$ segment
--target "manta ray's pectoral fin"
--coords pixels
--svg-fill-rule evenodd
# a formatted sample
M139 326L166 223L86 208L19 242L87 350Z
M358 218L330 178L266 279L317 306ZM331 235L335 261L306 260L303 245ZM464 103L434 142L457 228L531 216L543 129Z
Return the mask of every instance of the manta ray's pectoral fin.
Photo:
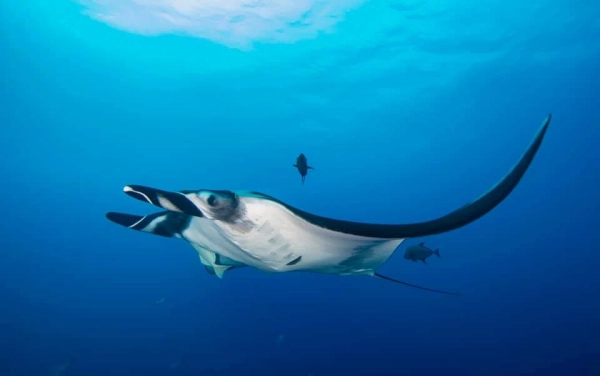
M516 187L530 166L541 145L552 118L550 113L544 120L540 128L524 154L503 179L484 194L469 204L436 219L419 223L397 224L387 224L356 222L342 220L320 216L299 209L268 195L257 192L251 192L254 197L272 201L279 204L287 209L304 222L313 226L343 234L384 239L405 239L440 234L460 228L478 219L499 205ZM203 214L195 200L194 194L189 191L170 192L139 185L131 185L124 188L125 193L134 198L168 210L184 213L193 216L203 217Z
M469 224L480 218L500 204L516 187L528 169L540 147L552 119L552 114L548 114L526 151L504 178L484 194L470 203L458 209L436 219L418 223L398 224L382 224L346 221L321 216L306 212L266 195L255 192L256 194L280 203L300 217L314 225L337 232L373 238L396 239L405 239L440 234L460 228Z
M210 274L215 274L218 278L223 278L224 273L229 270L233 269L247 266L246 264L239 262L218 254L207 249L197 244L190 243L194 249L198 252L200 260Z
M395 279L382 275L378 273L374 273L374 276L385 280L415 288L428 291L445 294L449 295L462 296L462 294L458 293L440 290L428 288L420 286L406 282Z
M251 192L256 196L278 203L286 208L305 221L315 226L341 233L372 238L391 239L405 239L439 234L454 230L470 224L495 208L514 190L528 169L541 145L552 118L550 113L544 120L540 128L524 154L504 178L484 194L470 203L458 209L436 219L418 223L398 224L384 224L347 221L316 215L299 209L268 195L258 192ZM169 192L149 187L135 185L125 186L124 192L139 200L144 201L165 209L181 212L195 216L202 216L202 212L186 194L186 191L176 192Z

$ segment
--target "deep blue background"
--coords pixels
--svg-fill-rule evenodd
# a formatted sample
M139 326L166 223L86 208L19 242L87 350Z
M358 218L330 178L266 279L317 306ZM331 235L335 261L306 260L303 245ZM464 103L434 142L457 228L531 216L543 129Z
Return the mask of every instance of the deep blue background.
M0 190L3 212L0 229L0 375L39 375L75 356L67 375L146 375L239 374L314 375L416 374L507 375L514 374L587 375L600 365L599 248L600 201L599 28L599 7L575 2L566 27L545 36L544 14L530 26L537 36L517 44L508 36L503 53L480 62L438 68L448 81L441 85L425 71L407 75L402 65L376 72L345 67L384 54L375 47L338 51L332 36L323 36L327 49L320 50L319 39L288 45L261 45L252 51L239 51L198 39L170 36L146 37L119 31L83 16L78 5L54 0L2 3L0 18ZM308 211L345 219L378 222L412 222L436 217L467 203L496 183L520 157L548 112L555 116L544 142L526 177L506 201L482 219L462 229L426 239L409 239L380 271L388 275L430 287L461 291L463 298L432 294L365 277L326 276L301 273L270 275L249 268L228 272L222 280L206 273L192 248L184 242L131 232L105 220L107 210L144 214L156 211L121 194L124 184L141 184L167 189L248 189L268 193ZM442 258L418 265L402 260L404 246L422 241L441 250ZM449 62L454 44L446 40L428 44L409 39L404 47L417 45ZM316 168L303 185L291 165L301 151ZM319 55L344 54L333 67L319 69ZM342 72L368 73L373 77L345 84ZM339 34L362 23L359 9L340 28ZM457 48L475 52L483 46L454 41ZM168 367L188 352L185 365L175 370ZM547 6L554 10L570 7L557 0ZM379 88L393 88L398 95L376 94Z

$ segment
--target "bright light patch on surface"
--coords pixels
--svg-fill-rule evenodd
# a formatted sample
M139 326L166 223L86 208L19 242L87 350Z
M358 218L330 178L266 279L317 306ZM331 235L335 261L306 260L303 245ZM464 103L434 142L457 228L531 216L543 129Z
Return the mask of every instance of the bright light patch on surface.
M344 14L366 0L79 0L89 9L85 12L95 19L120 29L145 35L154 35L170 33L188 35L211 40L231 47L246 48L257 42L276 42L291 43L299 40L315 38L320 32L326 32L343 19Z
M245 112L250 116L265 105L276 122L301 121L307 134L335 128L339 123L349 128L360 115L387 111L391 108L410 109L432 101L444 93L459 89L465 82L471 84L486 71L492 76L513 69L526 70L533 66L548 67L558 58L564 64L597 54L600 49L598 19L600 10L589 9L585 2L562 2L489 0L485 2L474 0L202 0L75 0L84 4L88 15L99 21L128 32L145 35L185 35L216 42L215 46L201 45L191 38L127 38L117 33L98 32L98 39L77 31L103 58L114 56L120 63L131 67L131 72L151 72L141 82L151 82L154 76L166 78L169 85L180 85L176 92L186 91L192 97L216 98L214 106L202 106L213 109L216 115ZM165 109L177 106L176 101L165 100ZM323 121L324 108L330 116ZM243 50L222 48L223 45ZM85 19L84 24L96 24ZM257 48L247 53L254 44Z

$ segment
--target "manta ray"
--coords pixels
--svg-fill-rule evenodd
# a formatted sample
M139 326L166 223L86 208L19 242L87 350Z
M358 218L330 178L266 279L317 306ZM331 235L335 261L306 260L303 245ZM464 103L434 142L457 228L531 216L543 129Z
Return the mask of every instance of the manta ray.
M477 199L439 218L417 223L397 224L362 223L326 217L304 211L267 194L251 191L217 190L208 189L168 191L141 185L126 185L123 190L127 195L166 210L143 216L108 211L106 217L111 221L128 228L165 237L180 238L190 243L209 272L221 277L226 271L243 267L251 267L268 273L300 271L340 275L369 275L417 288L440 293L459 295L461 294L419 286L382 275L377 271L406 239L440 234L466 226L489 212L499 204L514 190L532 162L542 142L552 118L550 113L545 119L530 145L520 159L502 180Z

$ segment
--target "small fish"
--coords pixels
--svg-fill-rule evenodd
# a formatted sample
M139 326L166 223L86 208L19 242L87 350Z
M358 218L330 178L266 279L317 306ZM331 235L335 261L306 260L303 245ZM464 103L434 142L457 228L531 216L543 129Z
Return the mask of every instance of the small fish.
M178 360L170 364L170 368L173 369L178 368L184 365L185 365L185 358L190 354L186 353Z
M285 339L285 336L282 334L281 334L277 337L276 342L276 346L278 346L278 347L282 345Z
M156 304L160 304L164 302L165 300L165 298L162 298L158 300L154 303Z
M432 250L426 247L424 242L421 242L420 244L408 247L405 252L404 257L405 259L410 260L414 262L421 261L425 264L427 258L434 254L439 258L440 256L439 249Z
M297 157L297 162L292 166L297 168L301 176L302 180L302 184L304 184L305 178L307 174L309 169L313 169L314 171L314 168L308 165L306 156L302 153Z
M62 375L65 371L71 367L71 366L75 361L75 357L71 356L65 363L59 366L53 367L50 372L51 375L56 376Z

